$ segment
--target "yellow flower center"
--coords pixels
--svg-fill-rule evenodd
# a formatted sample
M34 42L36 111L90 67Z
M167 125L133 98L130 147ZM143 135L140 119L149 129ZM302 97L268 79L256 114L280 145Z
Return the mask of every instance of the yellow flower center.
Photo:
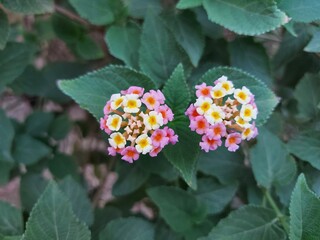
M251 110L249 109L245 109L244 114L245 117L250 117L252 114Z
M200 107L203 112L205 112L209 110L211 106L209 102L204 102Z
M244 92L239 92L238 95L239 98L243 100L246 100L247 96Z
M123 101L123 98L118 98L118 99L114 101L116 102L114 102L117 107L120 106Z
M120 135L116 135L113 140L115 140L113 141L117 144L115 145L119 145L123 143L124 143L124 138Z
M213 97L215 98L219 98L223 97L223 91L221 90L217 90L213 92Z
M229 91L230 89L230 85L227 83L223 83L222 86L226 91Z
M212 117L216 120L220 119L220 115L219 112L215 111L214 110L211 114Z
M149 124L152 126L156 124L157 124L157 120L156 116L150 116L148 120Z
M114 128L118 128L117 127L119 123L119 120L121 119L117 118L113 118L111 123L110 126Z
M135 100L128 100L127 105L128 108L136 108L137 106L137 101Z
M147 139L143 139L141 140L140 140L138 144L142 149L148 146L149 145Z

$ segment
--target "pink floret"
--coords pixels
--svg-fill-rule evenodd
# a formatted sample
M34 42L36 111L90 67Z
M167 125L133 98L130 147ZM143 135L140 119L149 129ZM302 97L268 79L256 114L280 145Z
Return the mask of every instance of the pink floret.
M241 134L239 133L232 133L228 135L226 140L225 143L225 147L227 147L229 151L234 152L239 148L239 144L241 143Z
M122 159L125 161L130 162L128 163L133 163L133 161L135 161L139 158L139 154L135 148L131 146L127 146L129 147L124 148L121 152L120 154L122 155Z

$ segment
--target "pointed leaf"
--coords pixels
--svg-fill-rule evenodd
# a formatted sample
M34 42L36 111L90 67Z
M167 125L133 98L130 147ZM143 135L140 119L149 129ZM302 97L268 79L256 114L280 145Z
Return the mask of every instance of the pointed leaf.
M23 225L22 214L21 210L18 209L12 206L8 203L1 201L0 202L0 211L1 215L0 220L0 237L1 239L1 235L8 236L12 236L22 234L23 230Z
M176 7L180 9L185 9L190 8L197 7L202 5L203 0L180 0Z
M314 33L312 38L310 42L308 44L304 49L304 51L308 52L319 53L320 51L320 31L318 31Z
M8 37L9 37L9 30L10 28L7 16L5 12L1 9L0 10L0 50L4 49L6 45Z

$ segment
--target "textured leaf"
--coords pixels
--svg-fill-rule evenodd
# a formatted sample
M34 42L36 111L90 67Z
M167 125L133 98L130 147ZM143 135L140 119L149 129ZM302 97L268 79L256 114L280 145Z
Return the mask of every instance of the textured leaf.
M181 9L185 9L190 8L197 7L202 5L203 0L180 0L178 4L177 3L177 8Z
M268 86L272 86L271 68L268 57L264 48L259 44L253 42L248 39L238 39L238 40L231 42L229 46L231 65L239 68L251 74L260 79Z
M225 185L220 184L212 178L203 178L198 180L198 188L196 192L195 190L195 195L199 201L204 203L206 206L208 214L216 214L221 212L227 205L232 199L236 192L237 188L237 184Z
M288 144L288 150L293 154L297 156L302 160L309 162L312 166L320 170L320 132L313 131L309 131L309 132L302 133L295 138L291 140Z
M69 176L68 176L59 183L59 187L62 191L68 198L71 203L73 211L79 220L80 219L84 222L89 226L93 224L93 211L90 200L88 199L86 191L74 180Z
M197 156L201 147L198 146L200 139L199 135L195 133L190 131L189 126L189 120L184 116L176 116L174 121L170 125L178 136L180 141L175 145L170 145L166 147L164 151L165 155L170 162L174 165L174 167L178 169L181 175L188 185L194 189L196 188L196 178L195 180L197 161Z
M148 194L154 203L159 207L161 216L170 226L174 231L179 232L183 232L189 229L194 225L202 222L206 216L206 209L204 205L196 199L193 195L178 188L163 186L152 188L147 190Z
M290 206L290 240L316 240L320 238L320 231L319 233L320 225L320 201L319 197L314 194L309 188L306 182L304 175L300 175L298 179L294 190L292 194Z
M104 57L104 53L102 47L97 43L89 36L85 35L87 36L82 37L76 44L76 51L79 56L85 60L95 60L100 59Z
M54 119L49 128L49 133L48 131L49 136L55 139L56 140L61 140L65 138L71 129L72 128L72 124L69 119L67 115L60 115Z
M153 79L157 84L157 86L161 86L170 76L173 71L180 62L185 62L187 58L186 54L178 47L173 35L166 27L160 17L149 11L143 26L143 29L141 39L141 44L139 52L140 58L139 62L141 69Z
M184 50L188 55L193 65L193 66L197 66L203 53L205 45L205 38L201 30L200 24L198 23L194 14L190 12L185 12L175 15L171 14L171 15L168 14L163 17L164 20L174 36L177 42Z
M149 90L155 88L154 83L146 76L141 73L135 71L131 69L119 66L108 66L108 67L89 73L88 74L73 80L69 81L64 80L59 82L59 86L62 91L73 98L80 106L86 109L94 115L98 119L103 116L103 108L108 100L112 94L117 93L131 86L140 86L145 88L145 90Z
M304 51L309 52L315 53L319 53L320 51L320 31L318 31L314 33L312 38L310 42L308 44L304 49Z
M257 138L257 144L252 147L250 156L251 160L252 167L255 178L260 185L266 188L270 188L274 184L280 185L284 185L292 180L296 173L297 168L295 162L289 154L284 144L278 137L267 130L263 128L259 128L259 134Z
M38 14L50 12L53 12L54 8L54 1L52 0L3 0L2 3L3 4L5 8L9 9L10 11L22 13L27 14Z
M276 216L273 211L265 208L252 206L247 206L239 209L233 212L226 218L220 221L218 225L214 227L210 234L206 237L200 240L246 240L250 239L269 240L285 240L286 236L285 232L279 227L276 220Z
M76 162L73 158L72 156L66 155L61 153L57 153L53 158L49 160L48 166L50 171L57 179L61 179L69 175L74 177L76 179L78 175L78 166Z
M123 0L124 3L128 10L130 16L134 17L135 18L144 18L148 10L150 10L154 12L155 13L160 13L163 8L162 7L161 0L147 0L149 1L141 0Z
M250 35L258 35L275 29L285 23L286 19L286 15L277 8L275 2L272 0L261 0L259 1L253 0L204 0L203 3L209 17L209 19L239 34Z
M51 149L46 145L40 141L33 138L28 135L21 135L16 137L14 146L13 155L14 159L19 163L22 163L28 165L34 164L42 158L48 155L51 151Z
M306 0L302 1L298 0L283 0L279 2L279 8L287 13L294 21L301 22L311 22L320 19L320 2L317 0Z
M108 30L106 34L105 40L109 48L111 54L121 60L127 65L136 69L139 69L139 52L140 42L141 30L138 25L134 24L129 24L125 26L111 26Z
M8 20L6 13L2 10L0 8L0 50L4 49L6 45L7 40L9 36L9 30L10 28Z
M53 240L59 239L60 240L90 240L90 233L89 229L78 220L73 213L71 205L66 196L64 196L55 183L51 181L48 185L46 189L33 209L27 222L25 234L23 239L26 240L42 239Z
M227 76L231 80L232 80L236 88L241 88L239 87L245 86L250 89L250 90L255 96L255 101L257 105L258 110L258 114L256 122L257 126L263 125L270 116L278 102L277 98L271 90L266 87L264 83L250 75L240 70L234 68L222 67L217 67L219 68L214 68L210 70L201 78L199 82L205 82L212 86L214 81L223 75Z
M12 206L8 203L0 201L0 211L1 215L0 220L0 236L1 238L1 234L5 236L10 236L22 234L23 229L22 212L18 209Z
M47 112L36 111L27 117L25 124L25 132L29 134L30 135L37 137L44 137L48 135L48 133L49 127L52 122L55 116L51 113Z
M312 119L319 116L319 110L317 107L320 100L320 78L319 74L306 74L300 81L296 87L294 94L294 95L298 102L298 109L301 116L308 119Z
M166 98L166 103L172 110L176 117L179 114L184 114L185 111L191 99L191 96L189 88L186 82L186 80L184 70L182 64L179 64L172 74L170 78L165 84L164 89L163 87L163 92Z
M100 234L100 240L149 240L154 239L154 226L150 223L142 219L135 217L132 217L128 218L122 218L111 221L106 227Z

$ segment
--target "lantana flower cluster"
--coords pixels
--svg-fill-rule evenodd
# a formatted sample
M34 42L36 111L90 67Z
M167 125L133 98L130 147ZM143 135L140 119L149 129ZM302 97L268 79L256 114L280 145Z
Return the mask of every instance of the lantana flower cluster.
M110 145L108 148L109 155L116 156L116 154L121 154L123 160L131 163L139 158L140 154L148 154L152 157L157 156L160 151L169 143L174 144L179 140L173 129L165 126L168 122L172 121L174 116L172 111L165 103L165 98L163 94L160 90L151 90L145 93L142 87L132 86L118 94L113 94L104 107L104 117L100 119L100 128L106 132L109 136L108 140Z
M215 150L222 145L224 139L224 145L232 152L236 151L243 140L250 140L256 137L258 133L254 120L256 119L258 112L254 96L247 87L243 86L242 88L236 89L232 81L228 80L228 79L225 75L214 81L214 86L207 86L205 82L196 86L196 94L197 98L195 103L190 105L185 114L190 118L190 129L202 135L202 140L199 145L206 152Z

